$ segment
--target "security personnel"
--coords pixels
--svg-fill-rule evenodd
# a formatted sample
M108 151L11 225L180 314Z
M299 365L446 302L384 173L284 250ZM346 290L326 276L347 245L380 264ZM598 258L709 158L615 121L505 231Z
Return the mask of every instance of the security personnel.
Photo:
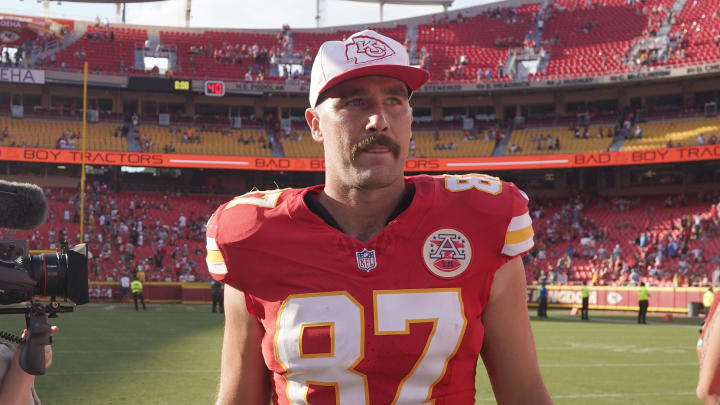
M584 320L589 320L589 290L586 283L585 282L582 286L581 290L582 300L581 319Z
M213 313L217 312L215 307L219 307L219 312L224 314L224 307L222 294L223 290L222 287L222 283L214 279L211 283L212 305L212 311Z
M648 309L648 305L650 293L646 287L644 282L641 282L637 293L638 295L639 312L638 313L638 324L646 324L646 314Z
M133 295L135 308L137 312L139 310L138 305L138 300L139 298L142 304L143 310L147 310L144 302L143 287L142 282L135 278L131 283L131 288Z
M540 286L538 286L538 294L539 298L538 307L538 311L537 316L540 318L547 318L547 300L548 292L545 279L542 279L542 282Z
M705 314L708 314L711 307L714 299L714 295L715 295L712 287L708 287L708 290L704 293L702 301L703 303Z

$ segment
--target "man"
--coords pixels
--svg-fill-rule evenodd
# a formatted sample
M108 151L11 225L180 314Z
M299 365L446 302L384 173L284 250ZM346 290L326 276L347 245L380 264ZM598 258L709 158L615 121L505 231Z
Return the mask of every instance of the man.
M7 405L19 404L20 405L30 405L40 404L40 401L35 390L34 384L36 376L26 373L20 364L20 360L22 349L22 343L13 349L10 345L0 341L0 404ZM44 346L45 369L50 368L52 361L52 348L49 344ZM54 336L58 330L58 326L50 326L50 337ZM27 338L27 329L23 333L23 339Z
M142 282L135 278L131 284L131 288L133 295L134 303L136 311L140 310L139 309L138 304L138 298L142 304L143 310L146 310L146 306L144 302L143 289Z
M537 316L540 318L547 318L547 304L548 290L546 284L546 280L547 279L543 278L540 286L538 286L538 295L539 299L538 303Z
M121 301L125 301L125 299L129 298L130 288L130 279L128 275L124 273L120 280L121 290Z
M589 290L587 285L587 281L582 285L581 292L582 299L581 318L583 320L589 320Z
M637 293L638 297L639 312L638 313L638 324L646 324L646 316L648 308L649 299L650 293L646 287L644 282L641 282Z
M696 389L696 393L699 399L704 403L709 405L716 404L720 401L720 328L718 328L718 314L717 307L720 300L713 300L712 306L706 309L707 315L696 347L700 368L698 383Z
M532 229L525 195L513 185L488 176L402 176L411 137L412 110L409 104L410 93L427 81L428 72L411 67L403 45L367 29L341 41L328 41L320 47L311 73L310 106L305 115L314 140L324 145L327 184L308 188L251 192L220 206L207 225L208 266L214 279L225 282L226 321L218 404L266 405L271 395L278 404L379 404L402 403L474 404L476 362L481 354L499 404L548 404L552 403L540 375L527 310L524 269L519 256L532 247Z
M714 298L714 294L712 286L706 290L706 291L703 295L703 296L702 300L705 313L708 314L711 307L713 303Z
M222 283L216 280L212 280L211 283L212 307L212 313L216 313L218 308L220 313L224 313L224 308L222 296Z

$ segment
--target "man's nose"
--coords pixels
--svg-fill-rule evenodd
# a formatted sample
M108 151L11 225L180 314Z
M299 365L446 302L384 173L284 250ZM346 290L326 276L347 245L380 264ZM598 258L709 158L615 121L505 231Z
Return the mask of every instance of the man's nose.
M368 122L365 129L369 132L374 132L383 133L387 131L388 127L388 122L386 118L386 112L382 104L378 104L373 110L368 118Z

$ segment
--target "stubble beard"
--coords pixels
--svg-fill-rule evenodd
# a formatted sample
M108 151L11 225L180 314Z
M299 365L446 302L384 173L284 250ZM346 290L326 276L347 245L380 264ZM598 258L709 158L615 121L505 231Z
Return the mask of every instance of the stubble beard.
M351 148L350 171L346 184L350 185L354 188L362 190L372 190L384 188L391 185L403 176L402 166L398 168L400 161L405 162L401 157L401 149L398 143L388 136L383 134L370 134L359 141ZM364 151L376 146L383 146L388 148L394 159L393 165L381 165L365 167L360 165L357 160Z

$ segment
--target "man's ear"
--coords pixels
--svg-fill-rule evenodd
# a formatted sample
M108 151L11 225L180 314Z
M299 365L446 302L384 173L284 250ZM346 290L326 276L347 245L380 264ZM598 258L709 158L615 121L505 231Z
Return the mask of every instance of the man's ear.
M305 115L306 121L310 129L312 138L317 142L323 142L323 136L320 130L319 116L316 109L310 108L306 108Z

